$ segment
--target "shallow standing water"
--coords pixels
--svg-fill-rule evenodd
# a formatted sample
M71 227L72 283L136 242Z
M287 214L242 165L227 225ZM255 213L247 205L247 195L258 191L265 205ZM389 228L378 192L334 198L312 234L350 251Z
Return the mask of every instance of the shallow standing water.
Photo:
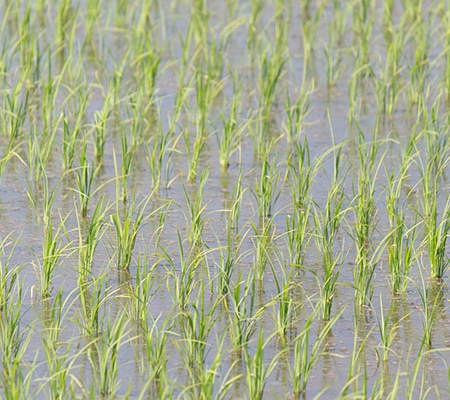
M71 397L141 398L287 398L444 397L448 392L449 342L446 229L448 214L448 42L449 10L444 1L416 2L260 2L151 1L63 2L2 2L1 101L1 233L4 249L1 277L2 337L12 337L11 346L3 339L1 396L9 399L16 383L28 398L57 398L59 392ZM431 208L434 199L442 247L443 279L430 279ZM411 256L403 293L394 293L389 252L403 244L402 257L410 244ZM117 220L125 233L137 226L141 203L144 220L139 227L129 264L120 266L122 247ZM225 168L219 163L227 118L231 121L230 157ZM43 270L54 260L47 293L43 293ZM82 276L86 253L93 242L93 256L86 276ZM93 175L91 192L87 192L85 171ZM398 242L393 243L397 226L406 227ZM392 192L398 208L392 215L389 200ZM84 198L89 200L86 217L81 210ZM295 384L306 381L306 389L298 392ZM332 274L326 279L326 265L332 264ZM97 204L101 217L93 224ZM304 236L294 236L306 225ZM100 228L89 238L89 228Z

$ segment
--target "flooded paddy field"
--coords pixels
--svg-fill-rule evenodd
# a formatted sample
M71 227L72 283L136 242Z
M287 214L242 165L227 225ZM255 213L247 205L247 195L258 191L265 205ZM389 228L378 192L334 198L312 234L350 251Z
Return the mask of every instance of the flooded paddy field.
M222 1L42 0L34 2L0 0L0 321L0 399L63 399L275 399L448 398L450 389L449 255L450 209L449 186L450 8L446 1L234 0Z

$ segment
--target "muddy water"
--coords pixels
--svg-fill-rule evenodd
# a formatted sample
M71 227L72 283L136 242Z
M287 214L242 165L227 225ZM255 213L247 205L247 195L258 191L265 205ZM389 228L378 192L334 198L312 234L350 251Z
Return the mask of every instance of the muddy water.
M312 309L317 307L319 287L314 272L321 276L321 250L312 237L302 266L289 266L286 236L286 220L293 212L290 186L282 183L291 149L283 135L285 90L297 95L303 78L308 82L315 79L315 90L310 96L310 111L306 118L301 138L307 137L312 160L342 142L342 174L346 175L343 208L349 209L337 235L334 251L342 254L339 278L333 301L332 316L343 311L326 338L319 358L311 373L305 398L312 398L322 393L325 399L343 395L344 384L360 373L359 378L349 383L348 394L363 392L362 375L366 374L368 395L382 384L387 393L398 385L400 395L406 391L417 362L425 380L424 387L435 387L443 398L448 391L449 334L447 285L445 281L439 285L429 284L427 253L417 245L420 256L411 270L411 281L404 296L392 296L389 284L390 276L385 252L376 264L372 302L361 309L354 306L354 273L356 253L352 236L354 187L358 179L357 128L348 119L348 91L355 63L350 13L340 47L342 73L333 87L327 87L326 68L323 46L329 40L326 27L336 15L330 3L321 14L314 52L304 71L301 25L318 9L314 1L308 17L297 5L292 5L286 71L282 77L270 121L271 135L282 137L269 155L279 177L279 195L272 212L272 248L267 248L272 267L268 264L254 294L257 309L268 305L256 324L268 341L264 356L267 362L278 356L278 362L267 381L264 398L291 398L293 389L290 372L294 358L292 347L285 348L277 337L273 321L277 306L271 304L277 293L276 279L291 273L292 298L297 310L294 323L286 335L292 339L298 335ZM56 190L57 196L53 209L54 227L67 215L61 242L70 244L52 278L53 298L43 302L36 293L38 260L42 252L42 187L28 178L28 169L17 159L9 162L0 187L1 235L18 241L9 264L21 267L20 278L23 282L23 330L33 332L24 359L31 364L37 353L35 377L47 376L46 361L41 346L50 307L58 290L62 290L66 313L59 341L69 345L69 355L79 354L71 373L79 379L82 387L89 387L93 373L88 354L89 339L80 334L77 292L77 219L73 211L76 200L74 175L62 178L59 150L57 145L46 168L50 186ZM149 212L171 201L157 247L155 234L160 213L146 222L139 233L129 274L119 274L115 266L117 248L112 226L107 226L97 249L92 274L96 277L106 274L106 285L113 294L100 310L111 321L128 306L127 289L138 284L135 279L139 263L155 267L152 273L155 284L148 307L160 330L164 319L177 321L177 310L171 293L174 289L167 260L159 260L163 249L174 262L172 273L180 274L181 264L178 235L186 252L191 251L188 239L190 222L187 199L195 199L199 182L186 182L187 155L182 136L175 150L164 162L169 164L166 185L148 205ZM209 310L218 295L215 280L220 254L217 247L227 244L227 213L240 173L244 190L235 244L240 243L239 259L232 279L246 278L255 268L255 244L264 221L256 215L257 205L252 192L261 173L261 162L256 158L252 139L247 135L225 171L219 167L215 132L221 132L220 113L228 113L232 90L231 79L226 78L223 90L210 110L207 140L200 159L199 172L209 169L203 200L203 248L207 249L205 271L198 272L197 280L206 282L205 309ZM160 111L154 117L167 132L178 85L176 79L182 50L179 37L185 35L189 21L189 4L175 2L155 12L156 28L154 39L163 49L155 102ZM399 167L399 142L404 144L413 128L415 107L401 96L395 114L378 119L377 138L383 142L380 152L384 156L375 187L376 209L372 239L374 248L380 244L389 230L384 193L390 171ZM144 361L145 345L139 325L130 320L128 339L119 350L118 397L137 397L146 383ZM232 36L224 57L241 81L244 99L239 124L255 111L258 80L257 71L248 56L247 27L241 26ZM112 205L116 199L114 153L121 163L119 123L127 118L125 107L119 106L115 117L109 121L106 154L97 184L106 183L91 199L91 212L102 193ZM367 77L359 83L357 123L369 142L372 138L378 114L374 77ZM175 395L182 395L187 377L176 343L180 343L180 327L174 322L167 342L168 384L173 386ZM223 378L229 367L236 378L227 398L246 398L245 361L233 351L229 336L225 336L221 372ZM85 62L87 82L108 82L115 61L120 60L126 38L119 31L105 37L103 46L114 50L114 56L108 56L104 68ZM136 150L128 186L135 189L140 200L151 192L151 175L146 161L147 149L143 146ZM333 159L329 157L324 160L313 181L310 193L314 204L324 211L333 173ZM380 20L381 4L376 3L370 62L376 74L386 52ZM424 356L421 345L425 315L421 292L425 286L436 315L432 337L432 347ZM218 350L217 336L228 329L225 305L217 309L217 319L208 337L205 365L211 365ZM174 136L189 130L191 147L195 137L195 95L193 91L188 97ZM379 321L389 313L389 326L396 326L387 363L378 358L381 351ZM274 31L271 6L265 6L257 25L258 37L271 47ZM406 213L411 222L421 198L419 167L412 165L407 184L417 192L407 200L413 205ZM92 123L94 113L103 107L100 90L92 87L92 99L86 113L87 124ZM438 61L430 71L431 103L442 66ZM223 5L212 12L211 20L220 28L227 8ZM316 317L310 335L310 349L325 323ZM248 16L252 7L242 1L236 15ZM443 182L440 201L443 205L448 195L448 182ZM397 3L392 14L399 23L403 9ZM434 44L429 57L439 57L440 44ZM257 331L249 344L249 353L255 352ZM133 71L124 69L124 82L131 80ZM412 52L408 47L405 51L405 63L411 62ZM199 293L197 285L191 297L194 302ZM418 143L419 151L425 154L425 143ZM124 83L121 95L127 96L127 87ZM84 389L76 388L82 397ZM149 388L149 398L155 395Z

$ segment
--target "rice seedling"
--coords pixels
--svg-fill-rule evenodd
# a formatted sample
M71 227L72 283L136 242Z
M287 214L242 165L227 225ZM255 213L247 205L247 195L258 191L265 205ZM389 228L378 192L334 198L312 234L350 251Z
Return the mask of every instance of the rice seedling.
M318 331L317 338L310 349L310 336L315 316L315 310L311 314L306 320L299 334L295 339L293 353L294 353L293 366L291 370L293 393L296 398L305 393L307 388L308 383L311 372L321 356L322 348L327 337L336 322L342 314L343 310L340 311Z
M44 329L42 339L42 347L44 352L49 375L47 379L46 385L49 389L48 397L54 399L58 399L64 396L75 398L75 393L76 379L71 376L71 371L77 360L79 353L74 355L70 354L71 350L70 343L62 343L60 338L67 312L77 299L73 300L69 295L64 301L61 288L53 299L46 299L43 304L44 324Z
M35 360L29 364L24 361L27 349L32 338L32 331L27 327L22 326L23 320L23 282L16 281L13 288L14 292L11 291L12 296L8 299L8 303L3 305L0 317L0 334L2 339L0 344L2 368L3 373L1 378L2 390L5 399L13 399L19 396L28 395L32 394L32 374L36 364Z
M401 165L397 174L393 171L387 179L388 191L386 197L386 209L389 220L389 242L387 245L389 270L391 275L391 286L394 293L405 293L407 288L411 268L415 258L415 244L418 233L417 224L417 220L409 230L406 223L406 213L405 206L401 205L402 191L408 176L408 171L413 161L414 156L412 153L416 145L416 141L414 137L409 142L402 156Z
M160 398L168 398L167 387L168 376L167 365L168 362L167 347L170 331L165 328L167 323L164 319L161 324L158 324L159 318L151 322L150 326L146 325L146 329L144 335L145 343L146 359L149 368L147 370L147 364L144 368L148 374L147 381L152 384L152 391Z
M379 343L380 350L377 349L377 356L383 363L387 363L387 362L392 351L391 347L396 335L396 331L399 329L398 320L396 324L390 323L391 317L391 309L385 314L383 307L382 295L380 297L380 315L376 317L377 324L380 337L380 345Z
M116 242L112 245L116 248L117 264L117 268L120 270L128 270L132 260L133 252L136 242L138 233L145 221L153 216L158 210L154 210L147 214L146 208L154 192L144 198L141 202L137 203L137 195L133 196L130 204L120 208L118 204L116 204L116 210L110 217L115 234Z
M422 321L423 333L423 343L427 348L431 348L433 341L433 332L438 314L443 313L443 285L438 282L432 282L426 283L424 279L422 270L423 266L421 264L419 269L420 275L420 287L418 283L416 288L420 298L423 315Z
M61 227L54 232L51 217L44 229L44 237L42 253L42 262L35 268L38 272L39 280L39 291L43 298L50 297L52 288L51 282L53 274L58 265L59 259L63 252L61 244L59 240Z
M247 349L244 353L245 357L246 375L246 379L248 395L249 398L259 400L263 398L265 386L269 376L271 374L277 363L277 357L273 358L266 366L265 364L264 351L270 337L266 342L261 329L260 331L253 357Z
M220 301L218 298L211 307L206 310L204 287L200 286L199 293L196 302L192 304L185 312L181 312L178 317L181 331L181 337L174 344L178 349L187 372L187 381L186 390L192 391L194 397L200 398L205 397L205 392L211 392L213 388L214 376L214 370L204 371L207 352L208 352L208 339L217 318L216 312L216 308ZM216 369L220 361L221 355L219 350L217 357L213 362Z
M129 312L131 317L137 321L142 323L146 323L149 317L149 312L148 308L154 294L158 289L162 282L162 277L158 282L155 270L157 265L148 266L147 261L143 260L139 256L136 271L136 281L134 287L129 287L129 294L130 298L129 305Z
M100 242L102 237L105 232L103 228L107 221L107 213L108 207L104 208L104 199L102 196L98 201L89 221L85 224L82 219L78 218L78 212L76 207L78 226L78 240L79 244L78 257L78 278L79 282L87 283L92 275L92 269L94 262L94 258L97 247Z
M148 155L146 158L147 164L150 170L152 179L152 187L157 193L162 188L168 188L170 185L169 177L170 173L170 160L178 141L179 137L175 139L171 137L170 132L164 133L161 124L158 124L156 131L152 136L147 146L148 151Z
M100 169L94 167L92 164L90 166L87 157L87 147L85 142L81 150L80 159L80 167L76 170L77 174L76 177L78 190L77 191L79 198L81 206L81 215L84 219L87 215L89 208L90 201L93 193L93 187L95 179Z
M205 222L203 215L204 210L206 209L206 205L203 204L203 198L205 186L207 182L209 175L209 168L206 168L202 173L200 179L199 185L197 191L194 196L194 199L191 199L184 185L183 184L183 188L189 213L186 217L186 220L189 225L188 231L189 233L189 240L193 246L201 244L202 240L202 235Z
M80 88L77 94L77 108L74 113L75 115L75 121L72 127L69 124L68 118L64 114L63 121L62 149L63 169L69 171L72 167L79 149L78 147L79 143L79 138L82 134L83 125L89 101L89 92L84 88Z
M105 152L106 136L106 128L107 122L111 114L112 110L112 101L113 95L111 89L107 95L106 99L104 100L103 109L100 111L96 111L94 115L94 124L93 128L94 140L94 151L95 159L98 165L101 165L104 157Z
M449 263L448 257L445 253L447 238L450 231L450 197L446 200L444 208L441 215L438 214L438 201L437 203L438 190L436 186L430 187L426 177L424 182L424 218L426 233L425 241L428 249L428 253L430 264L431 277L439 280L443 278L445 272L448 267Z
M314 81L311 81L307 87L303 81L302 85L302 89L296 101L292 104L289 92L287 92L285 101L286 121L284 128L287 134L287 141L289 146L300 146L299 150L303 150L305 144L307 148L306 137L302 148L300 139L304 128L305 120L310 110L310 97L314 89ZM298 148L294 147L296 153Z
M104 326L105 321L104 308L106 302L114 295L114 291L108 286L107 275L105 274L97 277L90 282L79 282L78 286L80 307L76 316L75 315L75 320L80 330L81 334L87 337L98 337Z
M239 223L241 212L243 197L246 190L242 186L242 182L243 176L242 171L240 171L237 180L236 184L234 187L230 202L231 206L230 205L229 213L227 221L227 226L237 231L239 228Z
M262 162L259 180L255 180L254 188L252 192L257 204L257 211L259 216L263 218L269 218L272 216L274 207L281 193L279 184L280 176L280 170L276 163L276 157L271 163L266 159Z
M97 339L92 344L88 351L88 355L94 375L95 388L100 392L96 395L103 396L114 396L118 387L119 360L118 359L120 347L126 341L124 340L127 324L126 315L123 311L112 321L108 320L106 324L105 329Z
M261 220L261 226L257 227L253 222L252 226L255 237L253 238L255 250L254 259L253 263L256 280L263 282L267 265L273 265L272 256L275 250L274 244L276 235L276 228L272 218L268 220Z
M235 350L239 355L251 339L255 331L258 319L264 311L266 307L256 308L255 302L256 280L253 273L249 273L245 282L242 278L242 273L239 273L235 284L231 292L230 300L232 307L229 311L228 315L229 321L229 336Z
M167 269L167 286L171 288L172 292L171 294L175 306L184 312L190 303L190 298L199 282L200 282L199 277L200 268L205 260L205 256L208 252L208 250L204 250L195 246L190 246L189 254L185 254L184 247L180 232L177 233L178 238L179 264L177 264L174 258L168 253L166 249L162 248L162 253L161 258L165 260L168 264ZM177 270L177 265L180 265L181 273L179 274Z
M216 135L219 147L219 163L222 169L228 169L231 155L236 151L242 140L243 134L246 128L246 123L239 127L237 120L241 110L241 89L233 89L233 97L229 117L221 116L222 124L221 134L216 132Z
M358 154L360 166L360 174L358 180L354 201L354 211L355 215L354 234L353 240L355 241L356 251L355 270L354 275L357 301L361 306L370 301L373 293L372 282L376 264L385 244L381 243L372 253L371 238L373 230L376 224L375 218L376 210L375 185L381 163L375 164L381 144L376 138L376 132L374 139L371 143L367 143L363 133L359 130L359 135Z
M283 280L278 279L277 272L273 268L273 274L277 289L277 295L274 301L274 318L277 334L283 346L287 344L288 334L294 327L294 318L297 306L292 299L292 292L290 276L283 276Z
M231 229L227 229L227 240L226 245L220 246L218 250L219 254L219 260L216 264L218 272L217 275L217 293L227 294L229 293L232 282L233 275L239 264L240 259L243 258L243 254L239 254L245 238L235 241Z
M343 208L344 200L344 181L340 176L340 160L341 148L338 148L334 156L334 171L333 182L329 190L324 212L317 206L313 209L314 227L315 232L314 236L316 240L318 249L322 254L322 266L323 272L320 297L322 305L322 316L324 320L329 320L331 315L331 309L335 291L335 288L339 275L342 253L337 256L334 253L335 242L342 222L348 209Z

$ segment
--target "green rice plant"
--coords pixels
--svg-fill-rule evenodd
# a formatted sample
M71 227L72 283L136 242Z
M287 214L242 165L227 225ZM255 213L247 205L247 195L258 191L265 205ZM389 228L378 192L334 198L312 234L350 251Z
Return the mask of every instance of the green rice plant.
M311 206L309 205L302 209L295 209L292 214L286 216L286 223L287 245L289 256L289 261L290 265L299 267L303 265L304 258L311 238L311 233L309 227L311 212Z
M161 258L165 260L168 264L167 269L167 285L172 291L171 295L172 295L173 302L181 311L185 311L189 304L191 296L193 293L195 288L199 281L198 276L199 276L200 268L205 259L205 256L208 252L208 250L202 250L195 246L190 246L189 254L186 254L183 246L183 240L179 231L177 234L178 242L179 260L175 260L168 252L166 248L161 248L162 253ZM180 265L181 273L177 270L177 266Z
M108 319L105 329L102 331L100 336L94 341L88 352L88 358L92 368L95 386L99 392L98 395L107 397L114 396L118 389L119 384L117 380L119 371L119 361L118 357L120 348L125 341L127 324L126 315L123 311L119 315L115 316L114 322Z
M429 51L431 46L430 29L419 16L415 16L418 20L414 27L415 36L414 34L413 36L415 40L414 47L414 62L410 69L410 82L408 94L411 103L416 103L420 102L424 95L427 80L429 73Z
M283 270L282 273L282 280L278 278L279 272L272 268L273 275L276 286L277 294L273 301L275 326L278 337L284 346L287 344L288 336L289 331L293 330L295 323L294 318L296 314L296 308L300 308L292 298L292 284L291 275L286 276Z
M60 4L57 8L57 14L55 19L56 25L55 31L56 33L56 44L59 46L65 46L68 41L68 32L70 32L76 24L77 17L79 8L78 5L74 7L71 1L67 0L62 0Z
M212 373L205 372L204 369L208 347L208 340L217 319L216 308L220 301L219 297L210 308L206 308L205 299L204 286L201 285L197 299L186 311L179 314L179 320L181 333L181 337L174 342L179 351L187 372L188 378L186 391L192 392L193 397L198 398L205 398L205 390L207 393L213 390L214 377ZM219 351L218 359L215 360L216 369L222 356Z
M433 333L436 321L438 316L444 314L444 307L443 303L444 299L444 293L443 295L444 285L440 282L435 282L431 281L427 283L425 282L422 271L423 265L419 265L420 283L415 285L420 298L421 304L423 311L422 328L423 326L423 343L427 348L431 348L433 341Z
M269 123L272 110L277 99L277 89L279 81L283 75L284 67L286 63L286 59L280 59L265 52L260 63L258 81L258 86L260 90L258 102L258 117L260 120L261 127L258 131L258 134L254 137L256 148L255 146L257 156L264 156L264 147L266 144L269 137Z
M106 302L114 295L114 291L108 286L107 278L107 274L105 273L97 277L90 282L85 282L79 281L78 286L80 306L75 316L75 321L79 327L82 335L93 338L98 337L104 326L105 321L104 308Z
M299 335L295 338L293 353L294 351L293 368L290 368L292 379L293 394L295 398L299 398L301 394L305 394L309 380L310 374L322 355L322 351L324 344L334 325L343 313L343 310L340 311L321 328L318 332L317 337L314 343L310 346L310 336L314 320L317 316L317 310L314 310L307 319L304 324Z
M255 278L262 283L267 265L272 265L272 253L275 249L274 245L276 236L276 229L273 218L271 218L267 220L261 220L261 226L257 227L252 221L252 226L254 234L253 240L255 249L253 265L255 273Z
M340 178L340 169L341 153L342 147L338 147L335 151L334 158L334 174L332 182L328 192L325 210L322 210L318 205L314 208L313 212L315 236L318 251L322 254L322 265L323 271L320 295L322 317L325 321L330 319L332 303L335 293L335 288L339 274L342 254L336 256L334 253L335 244L338 232L348 210L343 208L345 192L344 191L345 178Z
M288 245L289 258L291 265L302 266L305 253L309 245L310 237L309 221L311 214L310 193L310 188L317 172L315 168L311 165L309 147L306 137L302 143L295 143L295 152L288 157L288 169L289 183L292 201L294 207L291 215L286 216L286 229Z
M350 358L349 367L347 377L347 381L343 386L339 398L346 398L351 397L349 392L351 387L356 388L353 390L363 398L367 398L367 381L366 358L366 351L373 328L368 331L370 332L365 332L363 337L358 331L358 321L356 317L353 320L354 324L353 335L353 346ZM361 378L362 380L362 389L359 388ZM355 313L358 313L358 311L355 306ZM362 367L363 371L359 372Z
M194 143L191 150L189 133L186 129L183 134L185 142L187 152L188 170L187 177L187 181L193 183L197 177L199 160L205 145L205 138L197 126L197 131Z
M147 382L152 385L151 390L159 399L169 398L168 393L169 388L167 387L168 379L168 368L167 370L168 356L167 352L168 346L168 339L171 332L169 326L166 330L167 319L163 320L159 327L159 317L151 322L150 325L146 325L144 334L146 358L146 364L142 367L148 374Z
M117 267L120 270L128 270L131 262L138 233L147 219L152 217L159 210L152 210L149 214L146 209L149 202L153 196L154 192L153 190L151 193L138 203L136 203L137 199L136 195L133 196L130 203L121 208L117 202L115 212L110 216L115 235L115 240L114 247L116 247Z
M262 218L269 218L272 216L274 207L281 193L281 188L279 183L280 175L280 169L276 162L276 158L271 162L268 161L268 153L261 164L261 171L259 180L255 180L254 189L251 191L257 203L257 213Z
M55 271L59 264L60 257L64 254L68 246L69 245L63 246L61 240L62 231L64 228L69 215L64 218L60 217L60 221L56 230L54 230L52 217L50 209L44 219L42 250L42 259L37 259L37 266L33 261L33 266L38 277L39 291L43 298L47 298L51 296L52 288L52 279Z
M273 21L275 33L274 36L273 53L280 59L287 55L289 33L290 33L292 10L292 3L286 3L281 0L274 0L274 10Z
M325 321L329 321L331 317L333 301L336 293L336 288L345 253L342 251L336 256L334 256L330 259L326 258L323 267L322 281L319 285L320 290L319 293L319 301L322 319Z
M145 325L148 319L149 309L150 302L157 291L162 282L162 278L158 281L155 269L156 269L157 264L148 267L147 260L138 257L135 283L134 287L130 284L129 291L130 300L129 305L129 311L131 318Z
M392 345L396 336L397 331L400 327L400 320L395 323L389 321L392 319L391 314L392 308L385 314L383 307L382 295L380 296L379 314L376 314L376 320L380 337L380 342L379 346L376 351L378 359L384 363L388 362L390 353L393 352Z
M3 149L2 155L0 158L0 183L5 171L8 164L12 159L16 157L21 160L20 156L18 155L18 151L21 146L21 144L20 143L16 144L16 141L14 137L10 137L8 144L4 150Z
M230 339L235 351L240 354L250 341L256 329L256 324L268 305L265 305L258 309L255 304L256 290L256 281L254 273L250 272L245 281L242 278L242 272L239 271L234 287L230 288L230 302L231 306L228 312L229 325L228 323Z
M309 10L309 5L312 0L302 0L302 7L305 16L302 20L301 29L302 38L303 50L304 67L313 62L314 55L315 45L317 37L317 32L320 20L325 8L325 2L320 2L320 3L312 15L310 15ZM306 68L303 70L306 71Z
M4 306L0 315L0 344L2 368L2 375L0 379L4 399L11 400L29 396L33 394L32 385L32 375L36 365L36 358L31 364L25 361L28 347L32 338L32 331L29 327L23 326L23 282L15 281L13 289L15 293L8 299L9 301Z
M383 154L377 165L377 158L382 141L377 140L376 136L377 124L376 126L373 141L370 143L366 142L363 132L358 128L359 133L358 140L359 175L358 180L358 186L355 191L355 195L353 208L355 216L353 239L356 247L356 255L354 275L354 279L356 290L355 294L357 302L361 305L370 302L373 291L372 281L376 263L380 256L385 243L372 253L371 239L374 228L376 224L375 217L377 211L375 194L377 178L382 164Z
M222 129L216 132L216 136L219 148L219 164L224 171L229 167L229 161L231 156L238 148L242 141L244 132L248 122L239 126L238 123L238 117L241 111L242 103L242 98L241 89L233 88L233 98L228 118L223 114L221 115L222 125Z
M251 12L249 18L248 24L247 43L247 48L250 54L256 54L253 52L258 50L259 44L260 39L259 38L258 32L260 28L259 23L264 6L264 2L261 0L251 0Z
M94 124L93 128L94 142L94 151L95 159L98 165L102 164L105 152L106 136L106 128L107 122L112 112L112 104L113 94L111 89L110 89L105 100L103 104L103 110L94 112Z
M232 282L232 278L237 266L238 266L240 261L245 255L239 253L245 239L245 236L235 241L230 227L227 230L227 243L223 246L219 246L218 250L219 256L219 261L215 263L218 270L216 281L217 281L217 292L225 295L229 293Z
M380 64L380 76L376 81L378 110L384 114L391 115L396 111L399 96L403 88L401 73L403 69L402 62L402 58L403 50L408 39L408 34L399 29L391 32L391 38L387 49L387 53L384 68L384 70Z
M122 127L121 134L121 162L120 173L119 173L116 162L116 158L115 161L116 177L118 177L117 184L120 179L121 191L121 197L123 202L126 203L128 194L128 184L129 178L131 174L132 163L134 156L134 148L129 145L126 131L124 127ZM115 158L115 152L114 155Z
M441 280L449 264L448 256L445 253L447 238L450 231L450 197L448 196L441 200L440 194L441 190L440 186L450 159L447 157L449 145L447 128L443 129L439 124L437 120L437 110L434 106L429 119L426 110L424 110L425 127L429 127L429 129L423 132L425 136L427 148L427 159L424 163L420 157L417 161L421 178L421 184L423 195L421 205L421 209L418 213L424 224L425 231L424 240L424 244L427 248L430 265L430 274L433 279Z
M43 179L44 170L51 159L52 148L56 135L59 121L55 125L54 129L44 136L43 134L38 135L36 126L32 125L27 142L26 140L27 151L25 163L29 170L29 181L34 183L39 182Z
M265 342L262 328L260 329L253 357L250 353L247 345L244 354L246 373L246 380L248 395L249 399L262 400L264 395L264 390L270 375L274 369L278 361L278 357L276 356L272 358L270 362L266 365L264 355L264 351L271 338L269 337Z
M6 308L13 299L13 291L16 285L19 276L20 266L12 266L11 264L13 255L18 242L18 240L11 239L11 234L8 234L0 243L0 316L5 306ZM12 246L8 254L6 248L10 246Z
M210 80L208 76L204 73L203 69L196 69L194 77L196 101L195 113L196 133L196 142L200 140L205 137L207 125L207 122L210 110L211 103L214 97L213 92L213 84ZM194 155L195 153L195 145L194 147Z
M147 153L146 160L150 170L152 179L152 187L157 193L165 180L165 184L163 187L168 188L170 185L169 177L170 171L170 159L178 142L179 136L175 139L171 136L170 132L164 133L161 123L158 123L157 129L146 146L148 150Z
M407 376L406 383L405 397L409 399L417 398L424 399L428 398L432 388L427 384L425 382L426 376L425 369L423 365L427 351L425 351L425 345L423 342L419 349L416 357L412 357L414 361L412 366L410 367L408 362L405 368L408 372L406 375ZM408 361L411 359L409 356Z
M96 21L102 20L103 14L100 0L88 0L86 7L85 14L83 20L85 28L85 35L82 46L83 48L90 47L95 48L95 42L94 33L96 26Z
M445 99L448 103L450 100L450 52L450 10L446 9L444 16L444 38L443 51L444 55L445 65L443 73L443 84L444 88L443 88L445 95Z
M324 44L323 50L326 63L326 70L327 84L328 88L334 87L337 83L339 78L343 71L342 57L341 57L337 42L338 37L333 36L330 29L328 31L328 44Z
M77 99L75 113L75 120L73 127L69 126L69 122L66 115L63 113L63 119L62 152L63 170L70 170L72 167L79 149L78 146L79 139L83 129L83 122L85 118L89 100L89 91L83 87L77 91Z
M393 293L405 293L408 286L410 271L416 257L415 244L418 235L417 224L416 222L412 228L407 229L405 222L405 212L403 208L400 213L392 215L390 220L394 221L389 233L388 256L388 263L391 276L391 284Z
M102 196L97 202L96 206L89 221L84 222L83 220L78 217L78 211L76 207L75 208L78 224L78 241L79 245L78 256L78 279L79 283L87 283L92 276L92 269L94 262L94 258L97 247L105 231L103 228L107 221L107 212L109 207L108 205L104 206L104 197Z
M310 111L310 97L314 90L314 80L311 80L307 87L305 82L302 82L302 88L298 97L292 105L289 91L287 91L285 102L286 122L283 126L287 136L287 141L289 146L295 146L300 145L300 138L302 133L306 118ZM305 137L304 141L306 141Z
M28 92L25 96L20 96L20 87L19 84L11 90L4 92L6 93L2 96L3 100L2 111L0 118L3 135L11 139L9 140L21 138L24 134L24 127L27 119L29 103L31 102Z
M80 201L81 209L80 211L83 218L87 216L88 211L93 192L93 186L96 178L99 172L99 168L94 168L94 166L89 164L87 157L87 147L86 142L82 146L79 160L80 166L76 169L77 176L76 174L77 188L78 188L77 193Z
M215 356L210 365L206 365L201 369L200 373L197 377L196 387L194 391L194 398L207 400L212 398L219 399L223 399L228 398L227 394L236 378L234 377L228 378L231 370L230 368L220 383L220 387L217 387L216 382L222 377L220 373L222 365L222 359L224 356L222 349L225 335L222 334L222 338L218 338L217 349L215 353Z
M131 65L133 67L137 69L138 85L138 90L142 92L142 101L145 105L146 108L152 105L154 100L156 91L157 75L160 68L162 56L162 49L158 49L156 44L152 37L153 31L146 28L142 27L141 28L132 33L132 42L131 42L135 56ZM145 5L145 7L151 7L151 5Z
M407 178L408 170L412 163L414 157L411 153L415 144L415 138L409 143L407 148L402 156L401 166L397 179L393 171L387 179L388 191L386 197L386 209L389 221L388 245L388 263L391 276L391 286L394 293L405 293L408 285L410 272L413 263L415 259L415 243L419 232L417 229L417 220L410 229L407 227L405 215L405 207L400 204L403 187Z
M205 222L203 215L203 213L206 208L206 204L203 203L204 190L210 173L209 168L205 168L201 175L199 185L193 199L191 199L184 185L183 184L183 189L185 196L188 209L188 216L185 215L186 220L189 227L188 230L189 233L188 238L193 246L202 242L202 235Z
M355 70L369 65L370 61L369 57L370 45L370 41L373 29L374 19L374 14L373 10L375 2L372 0L364 0L360 2L357 2L353 8L353 32L355 40L357 44L356 47L357 57L355 61Z
M51 58L51 52L49 48L47 51L48 56L47 69L47 78L42 84L42 95L39 101L39 105L40 117L42 121L42 125L40 131L46 143L50 146L61 121L63 117L63 113L58 113L59 108L57 105L59 89L60 89L62 81L62 75L57 75L53 72Z
M239 223L241 212L242 203L244 194L246 190L242 188L242 182L243 176L242 171L239 171L239 174L237 178L237 181L234 187L230 202L231 205L229 211L227 222L228 227L234 229L236 232L239 228Z
M63 324L68 312L72 307L76 299L72 300L70 295L63 302L62 289L60 289L53 299L53 304L49 298L43 304L44 322L44 329L42 337L42 347L45 355L49 376L44 382L45 386L49 388L48 398L55 399L60 399L63 397L75 398L75 388L76 380L71 375L71 370L74 366L80 353L70 354L71 350L70 343L62 345L60 341L60 334L63 329ZM59 350L65 346L63 351Z
M174 134L182 111L191 89L190 85L193 78L192 78L187 82L185 82L186 78L185 76L187 67L183 62L181 70L178 74L178 80L181 87L176 93L175 97L173 110L173 114L168 132L170 135ZM186 134L185 130L182 134Z

